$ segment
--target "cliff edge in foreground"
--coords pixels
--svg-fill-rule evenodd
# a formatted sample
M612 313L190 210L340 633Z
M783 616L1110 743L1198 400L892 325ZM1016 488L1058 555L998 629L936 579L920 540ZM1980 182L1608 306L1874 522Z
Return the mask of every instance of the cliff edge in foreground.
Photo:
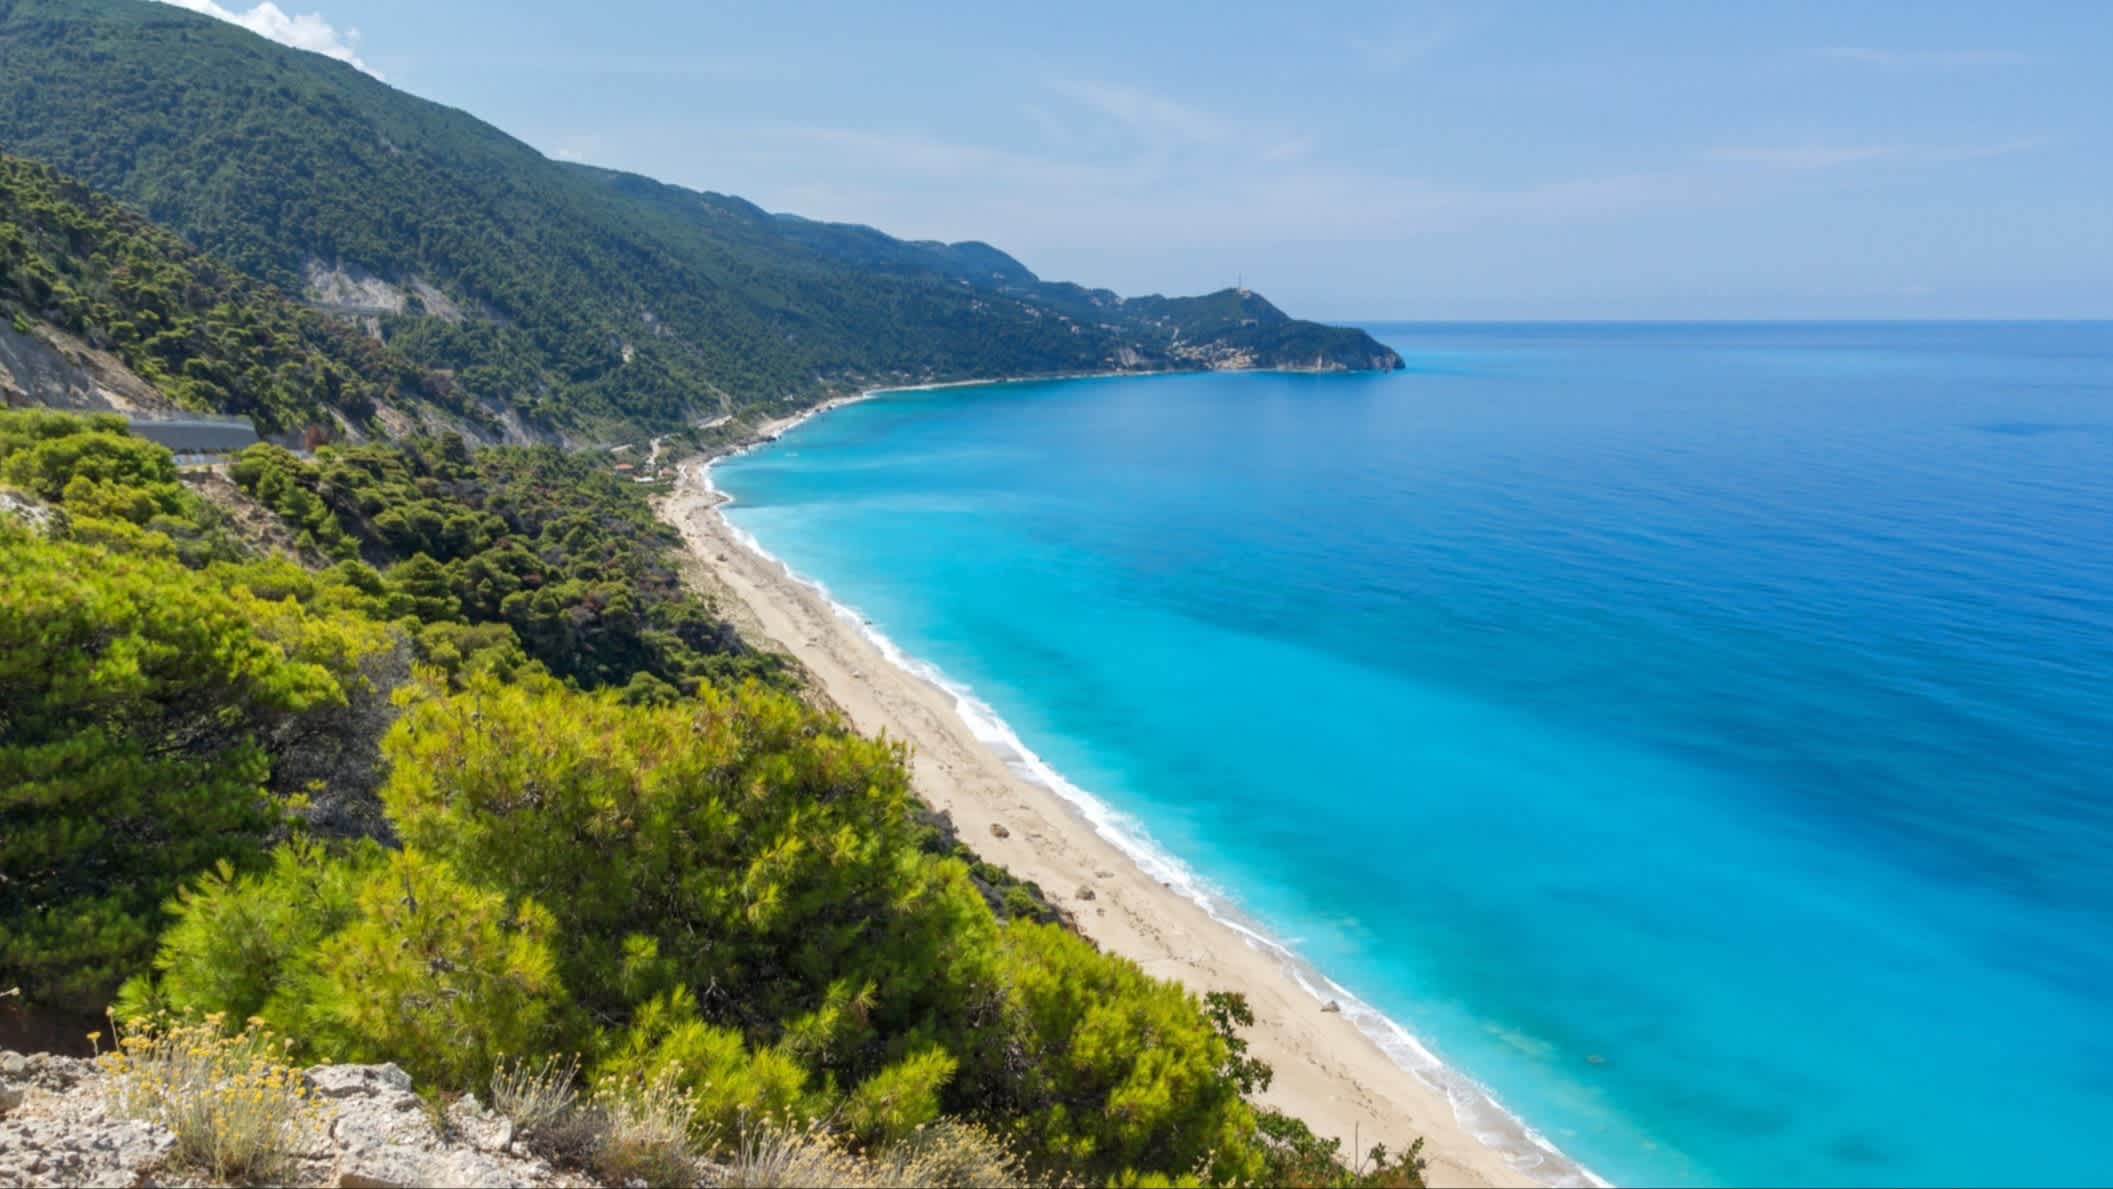
M515 1121L481 1106L474 1097L460 1098L441 1111L429 1107L413 1090L410 1078L395 1066L314 1066L300 1075L315 1105L314 1117L281 1169L288 1183L306 1186L589 1186L594 1181L558 1169L517 1139ZM164 1122L138 1117L121 1107L122 1088L96 1062L43 1054L0 1053L0 1183L30 1187L198 1185L219 1180L187 1154L184 1135Z

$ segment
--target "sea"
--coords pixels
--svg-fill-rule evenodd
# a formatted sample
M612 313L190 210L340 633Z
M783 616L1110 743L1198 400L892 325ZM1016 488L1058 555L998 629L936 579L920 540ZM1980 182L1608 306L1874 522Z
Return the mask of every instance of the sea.
M1396 374L1202 374L1010 383L887 394L825 414L713 470L733 523L919 670L949 685L982 731L1167 879L1278 946L1319 998L1337 998L1391 1053L1451 1089L1460 1115L1542 1180L1654 1184L2102 1184L2113 1180L2113 323L1373 324L1408 363Z

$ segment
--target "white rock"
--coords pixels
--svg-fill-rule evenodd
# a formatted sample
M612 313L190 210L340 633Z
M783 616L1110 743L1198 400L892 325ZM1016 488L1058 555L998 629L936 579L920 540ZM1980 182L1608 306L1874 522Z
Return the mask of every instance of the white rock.
M418 1097L406 1072L393 1065L312 1067L305 1074L328 1121L308 1149L293 1153L293 1174L301 1184L393 1189L423 1186L458 1189L579 1183L558 1173L544 1160L519 1153L512 1121L468 1097L451 1104L442 1120ZM176 1146L174 1135L161 1126L111 1117L102 1085L104 1075L91 1062L0 1052L0 1101L11 1105L0 1113L0 1185L52 1189L62 1186L135 1186L195 1175L166 1165Z
M451 1132L479 1152L506 1152L513 1143L515 1128L513 1120L483 1107L473 1095L451 1103L445 1115Z
M164 1128L139 1121L17 1115L0 1122L0 1183L27 1186L129 1186L139 1184L149 1169L166 1159L175 1146L174 1136Z
M381 1094L410 1094L412 1087L411 1078L394 1063L381 1065L336 1065L311 1067L306 1074L309 1084L318 1095L327 1098L340 1098L356 1095L369 1096Z
M441 1147L441 1138L432 1118L409 1088L409 1078L394 1066L311 1069L310 1080L319 1094L336 1102L339 1109L329 1128L336 1150L334 1185L378 1189L435 1184L429 1168L432 1155Z

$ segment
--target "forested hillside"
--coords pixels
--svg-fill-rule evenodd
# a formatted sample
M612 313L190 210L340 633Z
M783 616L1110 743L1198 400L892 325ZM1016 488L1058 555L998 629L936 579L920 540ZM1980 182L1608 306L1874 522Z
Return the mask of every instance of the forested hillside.
M545 427L672 424L727 405L798 401L868 383L1108 369L1218 366L1391 367L1399 361L1361 332L1294 323L1251 296L1256 315L1231 324L1187 318L1188 307L1045 283L985 245L910 245L872 232L767 215L744 202L554 162L466 114L405 95L339 62L277 46L224 23L143 0L0 0L0 148L50 164L120 199L249 275L364 321L416 367L447 375L462 401L508 405Z
M1300 1184L1413 1183L1415 1151L1350 1169L1298 1122L1250 1103L1270 1071L1244 1054L1237 998L1201 1000L1028 911L1037 897L993 894L992 876L916 803L899 746L861 737L787 691L776 663L749 652L666 573L664 534L636 492L549 448L467 451L449 440L322 450L313 464L258 445L232 469L247 498L180 478L166 450L127 435L120 422L29 409L0 416L0 768L0 979L20 988L30 1012L82 1013L111 999L134 1039L173 1027L279 1037L294 1061L395 1062L439 1090L591 1093L606 1133L557 1148L605 1177L682 1177L690 1159L771 1141L882 1160L944 1134L979 1162L956 1183L1196 1181ZM661 1120L658 1163L640 1163L639 1113Z
M445 384L378 343L197 252L130 210L39 164L0 153L0 315L17 334L52 326L93 348L112 352L139 377L178 407L250 416L263 432L296 431L312 424L368 428L381 410L450 405Z
M156 405L242 414L313 454L260 444L221 468L188 470L114 416L0 408L0 1042L76 1048L109 1008L128 1061L201 1056L210 1101L183 1124L283 1169L228 1087L292 1092L284 1062L397 1062L434 1091L511 1101L524 1141L576 1178L695 1184L702 1161L808 1160L806 1176L962 1184L1416 1184L1416 1149L1357 1161L1254 1098L1271 1080L1239 1035L1253 1021L1237 995L1196 996L1084 941L1036 888L979 859L912 790L905 753L806 700L791 662L751 648L678 577L674 535L601 452L471 444L434 428L589 438L791 406L860 384L1112 368L1395 365L1365 335L1293 321L1249 292L1137 300L1045 281L989 245L911 243L623 175L554 163L475 120L196 14L137 0L0 0L0 360L98 360ZM218 1183L234 1174L178 1156L184 1183Z

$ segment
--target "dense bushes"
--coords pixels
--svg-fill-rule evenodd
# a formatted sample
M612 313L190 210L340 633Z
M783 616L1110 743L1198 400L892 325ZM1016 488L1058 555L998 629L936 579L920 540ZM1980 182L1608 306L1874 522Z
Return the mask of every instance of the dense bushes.
M428 1087L549 1100L551 1135L577 1131L578 1159L607 1175L679 1172L703 1149L769 1168L782 1159L897 1184L950 1168L969 1178L1351 1182L1331 1146L1245 1100L1269 1076L1235 1034L1250 1018L1236 997L1198 998L1052 924L992 911L993 868L974 863L913 799L903 753L762 682L697 680L684 653L642 651L659 670L545 666L534 631L517 635L506 609L539 581L497 598L499 620L461 622L513 552L550 574L601 566L596 582L632 588L644 614L703 615L676 590L652 593L659 558L628 488L603 486L561 456L507 450L471 457L441 442L327 453L311 466L267 449L243 458L243 483L302 522L314 553L349 555L318 570L246 554L232 527L176 480L167 458L107 421L0 412L0 476L57 504L48 536L0 518L0 936L10 969L37 1002L93 1000L129 971L118 1013L261 1025L295 1042L295 1060L396 1061ZM380 772L378 839L330 837L292 815L307 795L341 795L353 772L290 780L327 720L374 693L372 657L414 648L454 659L401 682L371 769ZM633 678L657 670L685 683L640 701ZM422 548L393 563L391 534L415 534Z
M337 527L335 515L286 474L313 475L289 455L259 480L315 552L346 557L319 571L249 553L227 515L183 486L167 449L128 435L119 417L0 410L0 483L51 506L51 540L0 519L0 647L0 939L8 943L5 976L41 1004L97 1005L150 951L160 903L185 878L225 861L249 870L297 811L331 830L380 828L379 812L360 810L374 783L378 737L389 716L383 696L412 649L459 672L538 673L508 623L460 624L447 575L432 575L430 558L383 573L356 559L359 544ZM555 598L547 613L589 620L575 633L617 639L629 646L569 659L570 677L628 687L641 670L690 685L719 666L769 671L769 662L701 652L740 646L666 568L664 531L622 486L583 484L569 500L567 461L552 453L520 472L545 479L497 486L515 520L434 499L481 534L575 514L533 564L589 588L624 588L633 576L662 576L640 597L653 617L597 623L579 599ZM435 466L468 467L460 445L435 447ZM365 459L379 466L404 454L376 446Z
M32 434L58 423L30 415L0 414L0 475L56 500L73 540L47 540L0 518L0 803L0 949L27 993L45 1001L102 995L150 953L156 906L185 878L220 861L252 862L297 790L274 786L274 759L303 734L304 720L345 708L365 683L361 665L389 644L382 626L355 616L312 611L184 567L170 538L144 527L179 517L190 498L171 480L166 455L107 429L78 435Z
M1217 1181L1258 1175L1263 1157L1222 1036L1195 998L1048 925L998 922L969 883L964 864L918 850L900 753L842 730L788 696L751 684L660 707L626 707L614 696L478 676L460 691L424 686L389 735L384 800L406 850L384 861L288 855L257 877L209 879L185 896L161 962L160 989L134 994L196 1011L253 1011L302 1039L316 1059L390 1059L441 1085L481 1086L504 1052L584 1051L598 1079L672 1078L688 1093L699 1125L730 1134L763 1118L832 1116L865 1142L898 1141L944 1114L973 1116L1016 1140L1035 1163L1105 1178L1131 1170L1208 1171ZM257 911L299 894L327 907L295 914ZM349 909L332 861L362 867Z
M0 529L0 590L0 825L0 948L27 991L44 999L104 992L150 952L154 908L182 879L220 859L252 853L277 820L269 797L271 726L276 720L344 699L336 676L323 666L293 658L301 645L254 626L250 602L170 563L66 543L21 540L19 530ZM359 644L347 639L340 654L349 661Z
M418 368L353 329L316 315L279 293L198 253L164 230L36 163L0 153L0 311L28 325L44 321L109 351L170 398L189 409L247 415L264 431L294 431L311 424L331 425L333 408L350 423L365 424L382 404L440 403L442 393Z
M677 539L629 486L594 461L548 448L499 448L470 453L458 438L324 449L311 464L273 446L251 447L232 468L232 477L299 532L301 544L326 557L364 560L383 571L388 591L385 615L414 617L431 626L418 637L423 659L449 668L511 666L515 650L584 688L632 687L634 702L691 689L701 680L729 681L751 676L782 683L787 679L777 659L746 649L728 626L684 586L667 558Z

